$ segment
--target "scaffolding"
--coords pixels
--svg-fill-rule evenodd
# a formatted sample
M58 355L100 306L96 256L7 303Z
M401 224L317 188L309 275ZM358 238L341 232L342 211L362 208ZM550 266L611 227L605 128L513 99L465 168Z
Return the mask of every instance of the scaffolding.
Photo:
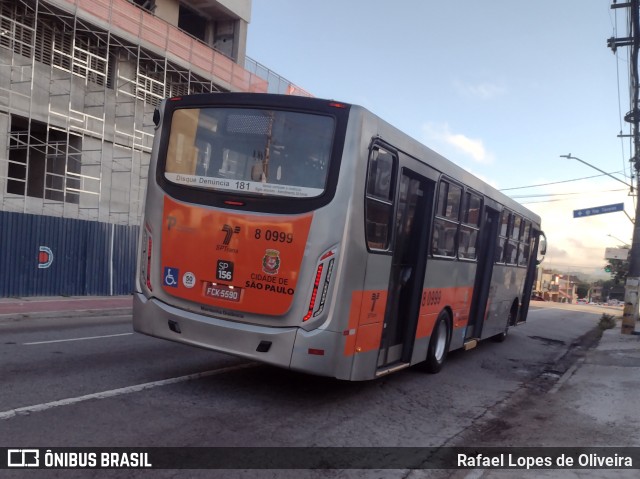
M153 111L163 98L185 94L232 90L247 91L267 91L267 82L201 42L125 0L10 0L0 2L0 130L8 133L0 136L0 210L57 216L132 225L139 224L153 135Z

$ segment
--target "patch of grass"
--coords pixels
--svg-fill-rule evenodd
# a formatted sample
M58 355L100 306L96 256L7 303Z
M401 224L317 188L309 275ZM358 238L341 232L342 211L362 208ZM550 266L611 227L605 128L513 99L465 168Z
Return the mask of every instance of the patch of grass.
M601 317L598 325L601 330L611 329L615 327L616 325L616 320L615 316L604 313Z

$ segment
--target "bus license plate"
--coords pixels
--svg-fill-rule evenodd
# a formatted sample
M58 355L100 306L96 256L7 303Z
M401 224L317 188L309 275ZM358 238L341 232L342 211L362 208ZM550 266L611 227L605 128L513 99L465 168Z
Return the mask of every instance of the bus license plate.
M241 289L225 285L221 285L213 283L205 283L203 292L205 296L213 298L236 302L240 300Z

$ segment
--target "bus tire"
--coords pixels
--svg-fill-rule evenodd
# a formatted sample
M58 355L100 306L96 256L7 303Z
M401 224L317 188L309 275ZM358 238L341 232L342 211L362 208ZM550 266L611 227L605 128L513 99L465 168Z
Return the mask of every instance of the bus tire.
M492 340L496 342L504 342L508 335L508 331L510 326L515 325L516 318L518 305L517 301L514 301L509 313L506 323L504 331L492 337Z
M442 311L437 318L430 340L424 368L427 372L434 374L438 373L442 368L445 362L447 355L451 336L450 331L450 326L449 315L446 311Z

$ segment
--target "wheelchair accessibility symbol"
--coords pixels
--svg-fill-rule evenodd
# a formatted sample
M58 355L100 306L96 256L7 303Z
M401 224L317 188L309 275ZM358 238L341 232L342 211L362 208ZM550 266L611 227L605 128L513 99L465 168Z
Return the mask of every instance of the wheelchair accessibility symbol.
M164 280L164 285L167 286L176 288L178 287L179 269L170 267L165 267L163 276Z

